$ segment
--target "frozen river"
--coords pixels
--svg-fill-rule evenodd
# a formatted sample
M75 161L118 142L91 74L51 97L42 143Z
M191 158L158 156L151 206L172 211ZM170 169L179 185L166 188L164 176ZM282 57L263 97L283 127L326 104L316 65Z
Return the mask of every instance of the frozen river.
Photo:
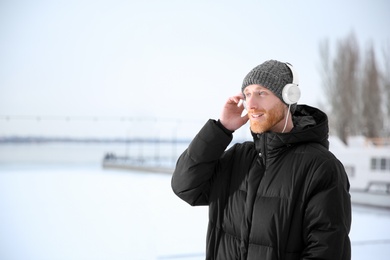
M204 259L205 237L207 226L207 207L191 207L175 196L170 188L170 175L102 169L98 163L47 163L43 164L31 163L0 163L0 260L97 260L101 259L122 260L197 259ZM389 259L390 251L390 211L357 206L353 206L353 222L351 234L353 260L364 260L369 259L382 260Z

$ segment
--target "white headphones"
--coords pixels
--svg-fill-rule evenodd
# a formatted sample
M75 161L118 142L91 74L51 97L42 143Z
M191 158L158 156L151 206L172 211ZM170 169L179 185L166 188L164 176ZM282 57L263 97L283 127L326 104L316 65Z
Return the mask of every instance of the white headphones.
M301 92L299 86L299 81L298 76L294 70L292 65L286 62L285 64L288 66L292 73L293 79L292 83L286 84L283 89L282 92L282 96L283 100L286 104L291 105L297 103L300 98L301 94Z

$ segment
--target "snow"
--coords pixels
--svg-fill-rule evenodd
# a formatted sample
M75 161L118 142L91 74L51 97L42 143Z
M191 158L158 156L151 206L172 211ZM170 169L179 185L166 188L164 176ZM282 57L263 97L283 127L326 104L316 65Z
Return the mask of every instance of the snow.
M23 260L60 259L165 259L169 256L192 255L203 256L205 235L207 222L207 208L203 207L193 208L178 199L170 190L170 179L169 175L137 173L96 169L97 168L76 169L64 169L34 170L0 169L0 206L1 210L0 221L0 259L19 259Z
M46 166L38 167L1 165L0 173L0 259L11 260L74 259L72 260L120 259L204 259L205 237L207 226L207 207L192 207L175 196L171 190L169 174L157 174L103 169L98 166ZM388 231L390 226L390 211L354 206L353 211L353 222L351 234L353 260L374 259L378 260L387 259L390 252L390 235Z
M390 224L390 210L383 210L375 208L369 208L354 206L353 211L353 215L352 228L350 234L352 245L352 260L375 259L388 259L390 252L390 236L389 232Z

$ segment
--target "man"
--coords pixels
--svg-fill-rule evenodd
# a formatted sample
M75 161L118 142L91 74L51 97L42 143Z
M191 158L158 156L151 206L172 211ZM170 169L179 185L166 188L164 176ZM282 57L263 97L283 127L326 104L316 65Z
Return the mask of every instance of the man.
M207 234L206 259L219 260L241 259L278 260L313 259L346 260L351 258L349 234L351 219L351 206L349 192L349 183L343 166L328 149L328 122L326 114L315 108L295 103L299 97L296 76L290 64L270 60L254 68L244 79L241 94L228 98L219 121L209 120L179 158L172 179L172 187L175 194L192 205L209 205L209 224ZM238 143L226 150L232 139L233 132L245 124L249 120L254 142ZM248 115L242 116L243 107L239 105L241 99L245 99Z

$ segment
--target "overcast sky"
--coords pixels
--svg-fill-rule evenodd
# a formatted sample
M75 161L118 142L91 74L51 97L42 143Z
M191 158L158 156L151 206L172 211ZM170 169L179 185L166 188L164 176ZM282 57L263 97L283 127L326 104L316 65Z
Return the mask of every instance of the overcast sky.
M0 0L0 116L30 115L37 116L90 116L166 118L185 120L205 120L218 117L226 98L239 92L243 78L252 68L266 60L273 59L290 62L299 74L302 97L300 102L315 106L324 101L319 70L320 65L319 44L323 39L329 39L333 51L339 40L354 32L363 51L372 43L379 54L385 45L390 43L390 2L385 0L337 1L278 0L274 1L180 0L145 0L141 1L121 0L71 0L63 1L41 0ZM3 117L0 121L0 135L28 134L27 128L5 121ZM40 128L42 132L50 130Z

